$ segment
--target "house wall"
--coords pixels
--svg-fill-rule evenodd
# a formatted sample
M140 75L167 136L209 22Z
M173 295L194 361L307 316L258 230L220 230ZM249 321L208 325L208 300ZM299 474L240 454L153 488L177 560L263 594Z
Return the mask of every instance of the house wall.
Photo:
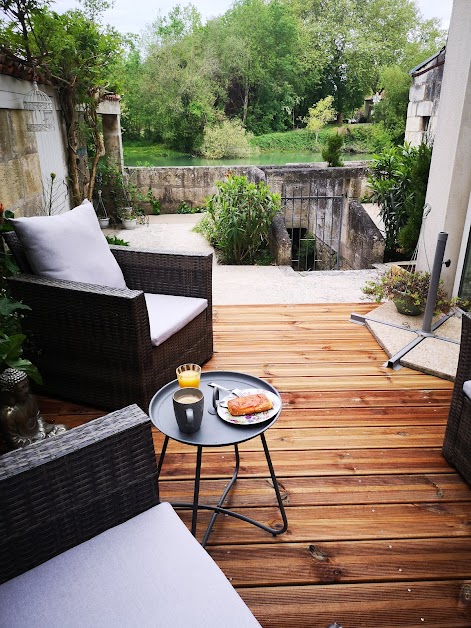
M38 87L52 99L53 108L48 121L52 123L54 130L45 132L33 132L28 129L28 123L32 121L32 112L23 110L23 99L34 88L31 82L0 74L0 201L6 209L14 211L16 215L34 215L42 212L43 204L43 186L49 185L51 172L56 175L53 198L54 211L61 211L71 208L66 184L67 168L60 118L53 91L42 85Z
M5 69L14 73L15 64L2 65L0 56L0 201L7 210L15 211L15 215L36 215L42 213L45 201L49 201L49 192L52 172L55 176L52 197L52 212L57 213L70 209L71 201L67 185L68 173L65 135L60 108L53 89L47 86L39 85L39 89L47 94L52 100L53 110L47 114L53 130L38 132L28 130L28 123L32 121L32 112L24 110L23 103L25 96L33 89L33 83L29 80L22 80L1 72ZM103 116L105 150L111 162L122 168L123 160L120 123L120 115L119 96L108 95L98 108L98 113Z
M409 103L407 113L405 136L405 140L413 146L417 146L428 138L433 138L435 134L438 114L438 110L444 67L444 53L440 54L418 70L417 75L412 77L413 82L410 88L409 95Z
M442 268L442 278L448 293L456 294L459 286L462 268L457 262L463 259L461 248L467 237L463 237L466 227L469 231L466 220L471 190L471 40L469 36L471 30L471 13L469 9L469 0L454 0L449 30L438 117L428 184L426 200L431 209L423 224L418 253L417 266L418 270L429 270L433 261L438 233L442 231L449 234L444 258L452 260L450 266Z

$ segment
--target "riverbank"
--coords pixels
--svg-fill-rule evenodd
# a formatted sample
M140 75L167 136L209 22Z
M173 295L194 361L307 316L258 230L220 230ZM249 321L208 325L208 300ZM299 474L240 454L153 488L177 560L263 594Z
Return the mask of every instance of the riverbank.
M367 123L340 127L330 125L320 131L317 142L313 134L301 129L252 137L250 141L253 151L250 155L242 157L225 157L219 160L208 159L202 156L189 155L175 151L164 146L143 141L124 141L123 148L125 165L157 167L166 166L207 166L230 165L285 165L293 163L314 163L323 161L321 151L328 137L333 131L342 133L344 140L344 147L342 158L346 162L372 159L374 153L390 146L390 139L386 132L377 126Z

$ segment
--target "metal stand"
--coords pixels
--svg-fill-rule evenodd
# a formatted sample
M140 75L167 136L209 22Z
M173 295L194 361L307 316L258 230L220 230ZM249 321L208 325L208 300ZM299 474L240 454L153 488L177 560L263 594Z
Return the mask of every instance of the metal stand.
M394 355L390 357L384 365L395 370L402 368L400 361L406 354L419 344L426 338L431 337L446 341L455 344L461 344L453 339L438 336L434 332L446 321L450 318L450 315L444 315L432 325L432 319L436 303L442 265L448 234L441 231L438 235L434 260L422 326L421 330L406 330L415 333L417 337ZM368 322L373 322L396 328L404 331L404 327L396 324L353 313L350 318L351 322L364 325Z
M260 436L264 450L267 463L275 492L280 513L283 521L283 525L278 527L270 527L253 519L225 508L222 506L230 490L234 484L237 478L240 464L240 457L237 443L234 446L236 461L234 471L231 479L222 494L216 506L212 506L199 503L199 494L202 454L202 446L197 446L197 454L195 474L194 494L193 503L177 502L170 502L174 508L192 509L192 520L191 533L196 537L198 510L212 510L213 512L202 541L202 546L205 547L217 517L221 513L241 520L256 526L270 533L274 536L284 533L288 527L288 523L282 499L266 441L264 434L263 432ZM166 435L163 445L157 469L157 481L159 479L169 439Z

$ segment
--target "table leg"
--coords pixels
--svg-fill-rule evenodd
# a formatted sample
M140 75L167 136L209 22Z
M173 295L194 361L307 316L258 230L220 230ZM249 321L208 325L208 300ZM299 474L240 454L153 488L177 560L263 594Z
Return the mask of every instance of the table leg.
M168 444L169 440L169 436L165 436L165 437L163 445L159 459L159 463L158 463L156 479L157 481L157 496L160 503L159 486L159 479Z
M256 526L270 533L274 536L284 533L288 527L288 523L284 507L272 462L264 434L260 434L266 459L277 500L278 507L284 524L280 527L273 528L246 516L225 508L222 505L228 493L237 479L239 468L239 453L238 446L234 444L236 460L235 468L231 479L220 498L216 506L212 506L198 503L199 497L200 476L201 470L202 446L198 446L195 476L193 504L176 502L171 503L176 508L188 508L192 509L192 534L196 537L198 509L213 511L210 522L207 528L201 545L205 547L218 514L224 514L246 522ZM165 440L162 454L163 456L169 438ZM161 465L159 461L159 473Z
M236 462L232 478L227 485L217 504L216 508L220 508L224 502L226 497L233 485L237 478L240 462L240 458L239 453L238 446L236 443L234 446L235 452ZM219 512L218 510L214 509L214 511L202 541L202 546L205 547L210 534Z
M201 466L202 452L202 446L197 446L197 456L195 474L194 494L193 503L192 526L191 531L194 537L196 535L197 524L198 508L199 490L200 480Z
M271 531L274 536L282 533L286 531L288 527L288 523L283 503L279 489L271 459L265 437L264 433L260 434L265 454L271 477L273 484L280 512L282 517L283 523L283 527L276 532Z

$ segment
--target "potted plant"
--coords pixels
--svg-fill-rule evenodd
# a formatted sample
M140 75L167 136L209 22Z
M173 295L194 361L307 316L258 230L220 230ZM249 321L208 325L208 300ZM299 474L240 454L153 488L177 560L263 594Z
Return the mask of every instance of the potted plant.
M374 281L370 281L361 289L365 294L375 297L375 301L389 300L394 303L399 313L412 316L417 316L424 312L427 299L430 281L430 273L419 271L410 272L397 267L393 267ZM467 307L468 303L456 298L448 299L444 291L443 285L440 280L435 308L435 312L447 313L455 306Z
M137 222L138 214L133 208L128 206L121 208L118 212L118 216L122 223L124 229L133 229L137 226Z
M96 210L97 215L100 226L103 229L108 228L110 223L110 217L109 217L102 199L102 191L100 188L98 191L98 202Z

